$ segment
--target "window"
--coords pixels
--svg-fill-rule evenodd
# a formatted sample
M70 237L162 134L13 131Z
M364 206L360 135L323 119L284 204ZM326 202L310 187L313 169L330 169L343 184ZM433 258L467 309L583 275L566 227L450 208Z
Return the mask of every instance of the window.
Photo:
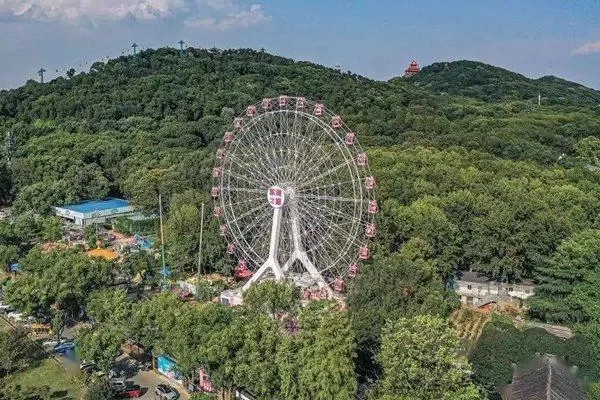
M472 285L467 285L467 289L470 290L472 289Z

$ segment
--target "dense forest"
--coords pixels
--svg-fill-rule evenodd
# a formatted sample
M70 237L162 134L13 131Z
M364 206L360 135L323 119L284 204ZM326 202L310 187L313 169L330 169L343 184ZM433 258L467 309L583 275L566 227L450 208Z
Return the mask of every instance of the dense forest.
M210 203L210 177L216 146L233 117L260 99L281 94L300 95L321 102L344 117L365 148L378 183L377 196L382 209L377 221L379 232L374 256L348 292L349 320L357 340L358 370L363 378L377 378L383 368L382 399L397 393L385 371L394 369L392 335L413 333L402 319L394 329L386 322L392 319L414 317L424 330L432 329L459 304L450 288L459 271L474 270L505 281L532 279L541 284L529 306L532 319L570 324L593 346L600 345L600 314L593 284L600 281L600 245L597 231L600 227L600 149L600 92L552 77L533 80L499 68L470 61L432 64L415 77L380 82L306 62L299 62L253 50L187 49L184 56L174 49L161 48L92 65L88 73L70 74L44 84L30 81L18 89L0 92L0 131L7 136L0 168L0 204L10 205L18 223L35 229L0 224L0 260L9 261L28 254L32 237L54 236L55 222L49 216L53 205L109 195L125 196L146 213L156 212L159 192L167 207L166 235L169 265L176 271L194 270L201 202ZM207 210L204 270L229 273L232 266L224 256L224 244L218 236L216 222ZM485 362L474 362L476 380L492 395L508 372L488 372ZM35 287L35 277L19 294L22 299ZM487 353L480 348L473 353L481 357ZM541 106L537 104L538 92L543 98ZM421 314L431 314L431 320L421 318ZM443 395L453 399L458 391Z

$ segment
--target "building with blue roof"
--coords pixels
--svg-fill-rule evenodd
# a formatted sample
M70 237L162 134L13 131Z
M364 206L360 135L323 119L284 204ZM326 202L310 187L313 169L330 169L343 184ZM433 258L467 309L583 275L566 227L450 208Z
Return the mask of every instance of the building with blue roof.
M68 205L58 206L54 207L57 216L67 220L76 225L83 227L97 223L104 223L112 219L122 216L130 215L134 211L134 207L130 205L129 200L114 198L107 198L100 200L90 200Z

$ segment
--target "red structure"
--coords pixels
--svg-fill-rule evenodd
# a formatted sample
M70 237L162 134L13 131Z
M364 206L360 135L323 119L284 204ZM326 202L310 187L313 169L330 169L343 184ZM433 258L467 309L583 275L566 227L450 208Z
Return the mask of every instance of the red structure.
M414 60L413 60L405 71L404 77L407 77L415 75L419 73L420 72L420 68L418 63Z

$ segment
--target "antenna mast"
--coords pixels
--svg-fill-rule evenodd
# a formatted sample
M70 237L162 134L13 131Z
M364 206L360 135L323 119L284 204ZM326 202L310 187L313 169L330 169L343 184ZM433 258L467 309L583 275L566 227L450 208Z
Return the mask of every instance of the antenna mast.
M131 47L133 48L134 54L135 56L137 53L137 49L138 45L134 42Z
M47 71L43 68L41 68L38 72L38 73L40 76L40 83L44 84L44 73Z

